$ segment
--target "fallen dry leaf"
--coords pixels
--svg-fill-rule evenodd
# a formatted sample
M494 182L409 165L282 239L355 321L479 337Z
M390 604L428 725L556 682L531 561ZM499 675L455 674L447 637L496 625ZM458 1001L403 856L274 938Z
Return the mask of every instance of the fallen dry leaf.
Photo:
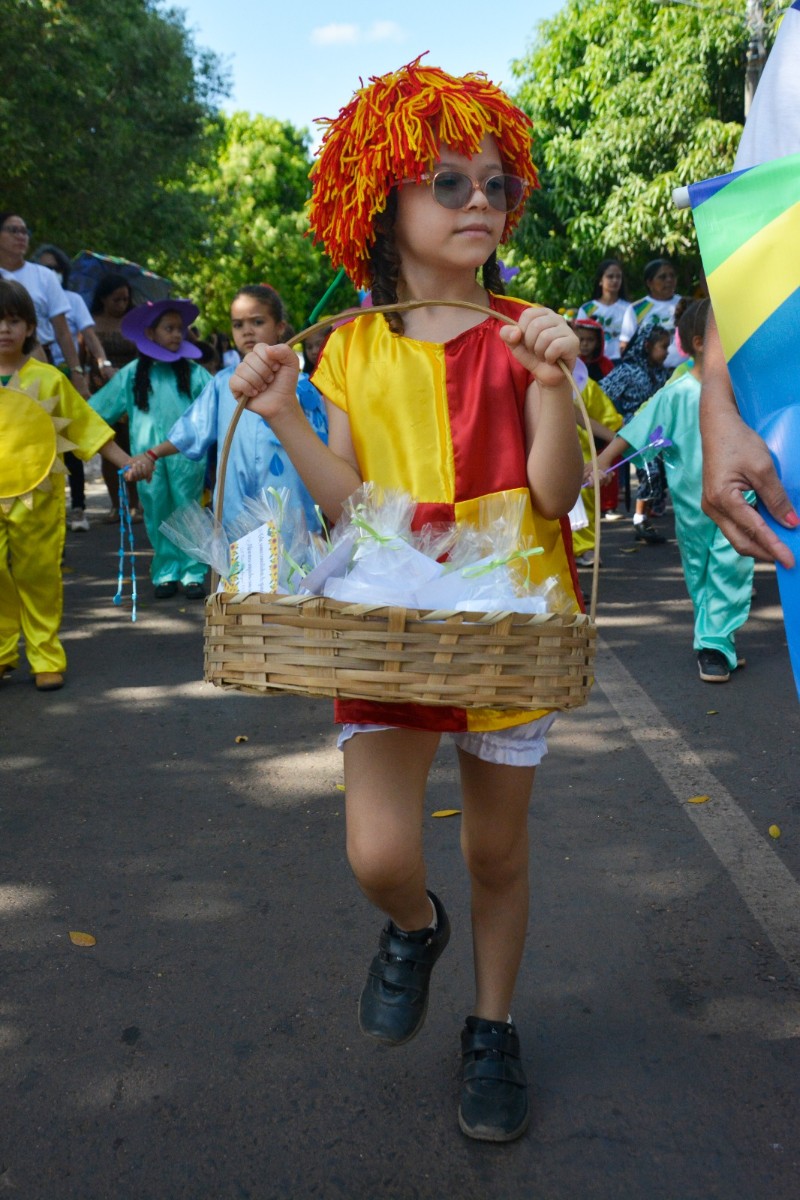
M461 814L461 809L443 809L435 811L431 814L434 818L444 818Z
M702 804L707 802L710 800L710 796L706 795L697 795L688 799L688 803L693 804Z
M781 831L779 826L775 824L771 824L768 830L770 836L774 839L778 839L781 835Z
M235 743L240 744L248 742L248 735L237 735L235 738Z
M718 710L707 710L707 715L718 715Z
M345 790L345 785L338 782L335 786L336 790L338 790L344 792Z
M70 941L77 946L90 947L96 945L96 938L89 933L77 931L70 931L69 934Z

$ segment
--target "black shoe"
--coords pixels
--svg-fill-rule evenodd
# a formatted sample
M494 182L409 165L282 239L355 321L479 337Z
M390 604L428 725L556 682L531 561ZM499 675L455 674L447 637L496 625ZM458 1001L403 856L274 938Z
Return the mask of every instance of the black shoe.
M205 599L205 589L202 583L193 582L183 586L184 595L189 599Z
M435 931L408 934L398 931L392 920L388 921L380 935L379 951L370 965L368 978L359 1000L359 1027L364 1034L390 1045L400 1045L412 1039L422 1027L427 1011L430 976L433 967L450 939L450 923L442 904L433 893L427 892L436 910L437 926Z
M176 581L169 581L154 586L154 595L156 599L163 599L172 597L177 594L178 584Z
M526 1077L520 1061L520 1043L514 1024L490 1021L469 1015L461 1035L463 1067L463 1082L459 1112L459 1125L463 1133L476 1140L496 1142L509 1142L521 1136L529 1125L530 1115Z
M655 527L645 522L634 524L634 536L637 541L641 540L651 544L666 544L667 538L658 532Z
M714 649L701 649L697 654L699 674L702 681L713 683L722 683L730 680L730 668L724 653Z

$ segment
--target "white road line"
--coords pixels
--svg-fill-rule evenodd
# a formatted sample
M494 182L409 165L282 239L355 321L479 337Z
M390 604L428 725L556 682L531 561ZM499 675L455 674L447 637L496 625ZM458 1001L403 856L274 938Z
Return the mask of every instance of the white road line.
M676 731L601 638L598 649L597 683L623 722L628 733L651 762L661 778L724 867L745 904L794 975L800 980L800 886L769 842L766 832L760 834L728 791ZM689 796L708 794L711 801L698 805L687 804Z

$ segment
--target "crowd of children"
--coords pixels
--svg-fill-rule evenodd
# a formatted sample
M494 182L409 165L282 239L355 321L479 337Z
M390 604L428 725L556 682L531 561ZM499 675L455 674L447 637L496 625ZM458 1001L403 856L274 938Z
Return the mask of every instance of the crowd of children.
M146 532L153 551L150 568L154 597L162 601L181 591L189 599L204 599L207 566L183 552L159 530L162 522L180 507L203 498L210 454L223 439L235 407L228 383L233 366L213 377L198 361L203 351L189 332L200 311L190 300L172 298L131 307L126 282L112 275L100 298L120 293L119 342L132 349L117 367L105 354L104 346L91 343L100 375L88 402L74 389L67 372L42 358L35 305L25 287L15 280L0 279L0 626L0 680L18 665L21 638L38 691L62 688L67 660L58 634L62 610L61 564L67 518L63 477L73 471L71 529L85 530L83 461L97 453L114 468L108 486L115 520L120 486L139 490L128 494L129 514L135 522L137 504L141 504ZM319 528L317 513L306 489L267 424L248 413L234 441L226 494L229 516L235 516L245 496L255 497L272 482L279 482L305 510L310 528ZM280 296L272 288L257 285L240 289L232 304L233 339L239 353L245 353L259 341L279 340L287 326ZM304 373L297 388L309 425L322 440L327 436L326 414L320 396ZM83 305L73 331L76 338L88 328ZM51 255L56 269L64 267L50 247L42 247L40 261Z
M287 319L279 293L264 284L245 285L231 298L231 331L240 362L211 375L199 362L202 352L190 331L199 311L191 300L170 298L126 309L117 324L136 355L101 378L88 404L57 367L35 360L36 312L20 282L0 282L0 678L18 664L20 637L39 690L61 687L67 662L59 638L65 511L62 454L101 455L136 485L152 553L154 597L204 597L206 567L166 540L159 527L173 511L202 497L214 448L221 446L238 403L246 406L231 446L223 495L213 496L227 523L237 516L245 499L272 483L288 486L312 528L337 520L348 497L366 480L410 493L417 502L416 522L474 523L486 497L509 496L522 502L523 530L544 552L530 566L543 579L555 576L577 612L583 602L575 567L593 563L593 496L584 491L590 526L572 534L569 520L584 483L592 480L589 438L600 447L598 466L605 476L622 456L647 446L652 427L660 425L676 447L668 480L681 558L695 613L694 638L701 680L722 683L739 664L733 637L749 611L753 561L740 558L699 508L701 464L698 412L707 301L685 307L675 339L676 275L671 263L657 258L645 269L646 297L630 305L619 260L601 262L593 295L571 324L556 312L504 295L496 249L513 232L536 180L527 117L482 74L455 77L418 61L362 86L327 128L312 176L311 229L329 255L379 305L413 302L402 314L356 313L332 332L322 352L308 344L304 369L286 341ZM416 1036L425 1020L432 969L447 946L451 929L443 901L429 888L421 834L425 787L435 751L445 733L456 743L462 787L462 848L470 885L475 992L461 1031L463 1072L457 1118L465 1135L499 1143L520 1137L531 1115L512 1003L528 918L528 813L533 782L556 714L546 710L468 709L350 700L335 705L344 759L348 857L358 885L385 920L359 999L361 1032L390 1047ZM649 519L664 510L666 477L661 459L644 454L633 524L635 539L654 544L664 540ZM589 419L585 429L560 363L579 374ZM131 454L113 441L124 421ZM502 324L469 305L513 319Z
M309 529L315 531L320 528L317 510L280 442L267 424L253 413L244 411L231 444L227 464L224 498L214 492L214 511L228 524L239 515L244 499L258 495L262 488L277 485L289 488L302 504ZM172 455L202 465L213 447L222 447L236 408L230 386L233 366L218 372L193 403L170 423L161 439L150 438L151 447L139 456L150 461L150 469L163 460L168 471ZM230 314L234 345L241 356L248 353L259 343L273 345L285 338L288 322L281 298L274 288L261 284L241 287L232 300ZM324 442L327 437L327 419L320 394L311 383L308 372L299 375L297 390L298 400L310 425ZM148 470L148 462L142 461L142 468Z
M633 516L634 539L657 546L668 540L651 520L664 514L668 494L671 499L682 566L694 611L694 641L700 679L709 683L728 682L733 671L744 664L735 651L734 634L747 620L752 592L753 559L740 557L717 527L701 512L702 462L699 411L705 329L710 309L709 300L690 301L675 294L676 271L666 259L655 259L644 270L649 295L626 308L621 263L605 259L598 270L597 299L582 306L572 324L578 334L586 378L581 392L589 413L601 482L617 484L616 465L634 458L638 483ZM594 564L594 475L590 465L588 434L580 430L586 465L584 498L590 526L572 533L578 566ZM623 353L615 366L606 356L606 334L600 320L604 320L611 337L622 338ZM651 446L651 436L656 429L671 443L666 456ZM616 516L618 496L606 494L607 512Z
M679 342L691 355L689 368L668 382L629 417L619 434L601 450L597 462L600 471L611 468L616 457L648 445L653 429L660 429L671 442L669 486L674 512L675 528L686 584L694 609L694 641L700 678L709 683L727 682L732 671L744 664L736 654L734 634L747 620L751 601L754 566L753 559L740 556L710 518L701 509L702 479L702 452L699 422L699 412L705 331L711 305L706 299L688 304L678 321ZM584 474L587 481L593 477L590 465Z

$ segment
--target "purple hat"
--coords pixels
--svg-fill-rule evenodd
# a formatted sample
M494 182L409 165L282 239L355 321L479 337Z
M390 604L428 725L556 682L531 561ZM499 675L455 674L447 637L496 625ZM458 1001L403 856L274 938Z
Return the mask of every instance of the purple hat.
M199 314L199 310L195 304L188 300L167 298L154 302L148 302L129 311L122 319L120 328L123 335L135 344L140 353L162 362L175 362L182 358L198 359L202 357L202 349L184 338L177 352L170 351L154 342L147 334L145 330L152 328L165 313L176 312L181 318L185 330L191 325Z

